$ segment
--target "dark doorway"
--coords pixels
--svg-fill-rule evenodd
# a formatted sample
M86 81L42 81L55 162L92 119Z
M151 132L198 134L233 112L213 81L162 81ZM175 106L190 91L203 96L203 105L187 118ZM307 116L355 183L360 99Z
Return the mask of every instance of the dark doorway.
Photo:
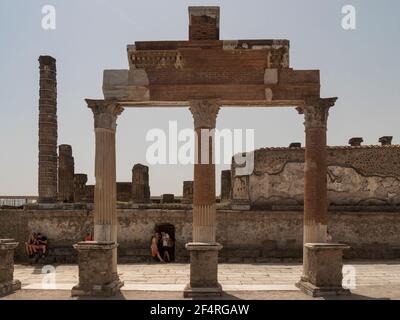
M170 249L170 253L169 251L171 261L175 261L175 245L176 241L175 234L175 229L174 225L167 223L163 223L165 224L157 224L155 227L155 232L157 232L161 234L163 232L168 233L170 238L173 242L173 246Z

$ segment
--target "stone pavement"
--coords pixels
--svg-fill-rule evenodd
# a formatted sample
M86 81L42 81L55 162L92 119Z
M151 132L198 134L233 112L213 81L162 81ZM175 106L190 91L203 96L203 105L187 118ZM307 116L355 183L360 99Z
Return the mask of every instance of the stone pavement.
M224 299L311 299L296 288L294 284L300 277L302 268L301 264L219 264L219 280L224 290ZM118 266L120 277L125 283L120 299L182 299L182 290L189 280L189 264L123 264ZM53 271L52 266L45 267L41 266L15 265L15 279L19 279L22 283L22 290L2 299L70 299L70 290L78 281L78 269L76 265L61 265L55 266L55 273L42 274L42 269ZM350 299L400 299L400 261L380 261L346 262L344 274L348 275L355 270L355 282L346 282L357 286L352 290L353 296L343 298Z

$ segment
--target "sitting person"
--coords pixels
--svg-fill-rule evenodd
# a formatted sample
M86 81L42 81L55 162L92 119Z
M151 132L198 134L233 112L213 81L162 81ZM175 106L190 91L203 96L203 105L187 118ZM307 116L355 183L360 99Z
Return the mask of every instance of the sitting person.
M47 250L48 238L40 233L37 233L37 237L35 243L36 252L37 251L41 252L44 256L45 255Z
M93 241L94 240L93 236L89 230L88 230L84 239L85 242L89 241Z
M164 262L160 254L158 246L159 242L159 241L161 237L159 233L157 233L152 237L151 242L151 253L153 258L157 261Z
M37 233L34 232L30 237L28 241L29 242L25 242L25 246L28 257L30 257L30 258L36 253L36 249Z

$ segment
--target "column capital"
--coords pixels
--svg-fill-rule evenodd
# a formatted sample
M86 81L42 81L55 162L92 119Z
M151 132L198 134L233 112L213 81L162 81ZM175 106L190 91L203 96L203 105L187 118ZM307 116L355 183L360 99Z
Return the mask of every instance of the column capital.
M297 110L300 114L304 114L305 121L304 124L306 129L313 128L327 128L327 120L329 113L330 107L334 106L335 102L336 102L337 98L309 98L304 100L304 105L298 107Z
M96 100L86 99L88 106L92 111L94 116L94 123L95 129L99 128L113 130L115 131L116 127L116 121L118 116L122 113L124 109L118 102L114 101L100 100Z
M215 128L216 124L216 120L220 107L218 100L194 100L190 101L190 105L189 109L193 115L194 123L194 128Z

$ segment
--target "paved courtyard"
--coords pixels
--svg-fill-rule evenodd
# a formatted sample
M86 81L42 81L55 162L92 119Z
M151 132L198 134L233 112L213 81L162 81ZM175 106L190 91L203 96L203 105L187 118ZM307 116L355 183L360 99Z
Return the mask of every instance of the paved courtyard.
M300 278L302 266L298 264L219 264L219 280L224 290L224 299L311 299L296 288L294 284ZM127 299L182 299L182 291L189 280L189 264L123 264L118 266L120 277L126 284L122 289L122 295L116 298ZM22 290L2 299L70 299L70 290L78 281L78 270L77 265L42 266L15 265L15 278L22 282ZM355 270L355 282L348 281L351 285L355 285L352 296L345 299L400 299L400 260L395 261L352 262L345 265L344 274L350 276ZM44 274L45 270L53 271L55 267L55 273Z

